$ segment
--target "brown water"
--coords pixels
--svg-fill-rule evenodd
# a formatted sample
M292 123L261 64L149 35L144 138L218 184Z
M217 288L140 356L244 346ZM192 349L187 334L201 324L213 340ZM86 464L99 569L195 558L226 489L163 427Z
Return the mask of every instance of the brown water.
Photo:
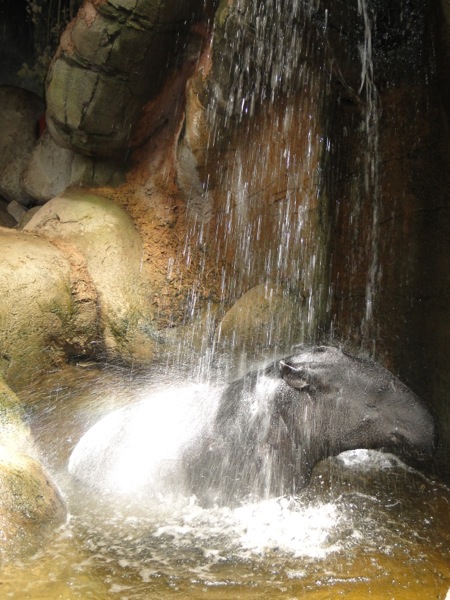
M30 418L37 440L43 449L47 464L57 480L66 499L71 514L68 522L35 556L3 563L0 579L0 598L44 600L105 599L135 600L154 599L230 599L275 600L347 598L404 599L444 599L450 586L450 488L406 467L393 457L373 452L348 453L320 464L307 491L301 497L277 499L238 507L202 509L193 499L162 498L151 506L103 498L96 493L77 486L66 474L68 454L82 433L105 413L134 399L140 392L142 381L125 373L100 373L75 369L71 372L53 375L38 389L24 394L31 408Z

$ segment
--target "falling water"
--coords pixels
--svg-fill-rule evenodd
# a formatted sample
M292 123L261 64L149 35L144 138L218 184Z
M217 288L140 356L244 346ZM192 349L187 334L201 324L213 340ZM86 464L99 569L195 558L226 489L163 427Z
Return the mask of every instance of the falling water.
M362 324L363 345L370 346L372 343L372 352L374 352L376 337L373 330L373 314L375 298L377 293L380 273L379 254L379 222L380 202L379 177L378 173L380 160L379 155L379 100L374 75L374 62L372 46L372 34L373 24L368 0L358 0L358 13L364 24L364 41L359 47L361 62L361 82L359 93L363 92L365 99L364 122L364 130L367 145L364 161L364 191L372 206L372 220L366 250L370 256L366 286L365 299L365 313Z
M208 346L214 345L215 351L238 356L244 363L254 355L265 358L288 352L292 344L304 341L314 342L324 324L328 293L327 273L328 269L327 244L329 227L326 221L327 201L323 179L323 159L329 145L323 117L328 101L328 87L331 71L323 68L323 50L317 42L317 33L311 23L314 4L297 0L281 3L273 1L262 3L238 2L231 8L222 4L216 21L220 24L212 45L212 55L216 57L205 93L207 100L204 116L207 138L204 152L188 146L197 136L191 130L183 141L181 179L192 181L187 188L188 209L193 219L182 260L190 261L191 249L201 247L213 259L220 282L219 318L214 335L208 326ZM253 321L257 323L259 306L264 306L259 327L249 325L241 316L248 310L244 304L247 292L252 294ZM191 319L201 302L195 291L189 298L187 318ZM195 151L201 164L195 176L187 177ZM197 285L200 289L207 274L200 269ZM241 306L226 314L242 297ZM201 170L204 183L199 185L198 175Z

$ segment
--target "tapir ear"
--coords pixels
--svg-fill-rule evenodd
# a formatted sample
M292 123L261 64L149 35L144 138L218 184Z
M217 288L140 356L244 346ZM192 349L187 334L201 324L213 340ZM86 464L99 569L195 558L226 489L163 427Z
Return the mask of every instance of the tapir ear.
M279 367L281 376L286 383L293 388L298 390L305 391L309 388L311 384L308 380L308 374L306 370L297 368L290 365L286 363L281 359L279 362Z

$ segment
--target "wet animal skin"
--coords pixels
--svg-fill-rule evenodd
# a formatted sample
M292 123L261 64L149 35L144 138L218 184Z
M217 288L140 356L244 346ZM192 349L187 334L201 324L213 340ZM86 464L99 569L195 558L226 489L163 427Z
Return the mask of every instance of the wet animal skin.
M435 445L435 431L432 417L420 399L396 377L378 364L352 356L333 346L300 348L296 354L275 362L264 369L250 373L227 386L222 394L214 420L198 442L186 452L184 458L189 488L205 503L233 504L249 497L261 498L298 492L308 483L314 465L324 458L357 448L378 449L395 454L407 463L417 466L431 460Z

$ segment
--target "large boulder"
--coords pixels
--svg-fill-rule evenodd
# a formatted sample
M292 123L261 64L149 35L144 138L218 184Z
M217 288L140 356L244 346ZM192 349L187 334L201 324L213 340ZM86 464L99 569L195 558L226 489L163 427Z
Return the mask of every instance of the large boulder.
M85 353L97 339L97 299L82 263L70 262L63 252L49 241L32 234L27 234L8 229L0 229L0 349L0 372L16 389L34 380L39 373L52 368L64 361L69 354L77 355Z
M17 452L9 448L0 446L0 528L1 532L0 549L15 553L29 553L35 551L42 543L43 534L49 534L52 529L63 523L66 517L66 510L61 495L40 463L28 455Z
M142 241L131 219L124 210L106 198L79 190L69 190L64 194L51 200L40 209L24 227L24 231L36 233L48 239L68 256L70 263L81 261L95 289L98 313L101 323L101 338L109 358L135 361L144 363L152 358L155 344L152 334L152 315L149 309L151 292L143 279L141 268L143 257Z
M296 340L301 339L302 330L301 321L303 300L278 287L260 284L252 288L240 297L230 309L226 312L218 326L218 342L225 350L243 352L247 355L257 354L269 349L275 349L279 351L287 351Z
M30 198L22 188L20 180L21 174L28 161L38 137L38 122L44 111L44 101L30 91L8 86L0 86L0 195L10 201L15 200L26 204L30 203Z

